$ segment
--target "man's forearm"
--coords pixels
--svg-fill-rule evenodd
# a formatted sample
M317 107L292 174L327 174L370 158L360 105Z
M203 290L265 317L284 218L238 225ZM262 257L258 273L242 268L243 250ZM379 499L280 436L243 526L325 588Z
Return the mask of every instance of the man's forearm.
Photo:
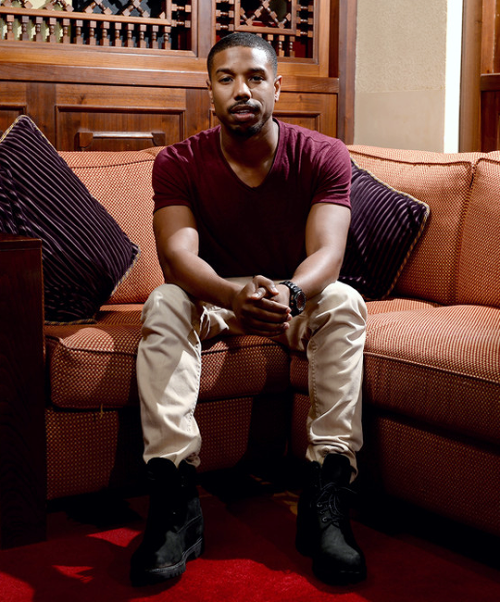
M336 257L330 248L324 248L317 251L306 258L296 269L291 280L303 290L307 298L311 298L323 291L327 285L337 280L339 275L342 262L342 258Z
M233 299L242 287L220 277L208 263L198 256L186 250L181 250L172 255L168 261L161 261L166 283L176 284L192 296L203 301L232 310Z

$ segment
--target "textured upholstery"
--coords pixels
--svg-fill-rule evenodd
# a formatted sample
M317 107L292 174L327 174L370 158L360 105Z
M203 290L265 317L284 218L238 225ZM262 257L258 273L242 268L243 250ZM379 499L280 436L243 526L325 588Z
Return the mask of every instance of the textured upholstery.
M140 311L103 311L100 315L102 322L87 326L51 326L46 328L47 354L50 376L51 402L58 407L84 410L102 408L118 408L139 403L135 370L135 359L140 336ZM251 396L266 392L280 391L287 387L289 372L288 355L282 347L266 338L235 336L216 341L209 341L204 344L200 397L201 401L242 396ZM126 321L119 321L122 313Z
M475 306L451 306L384 313L369 314L365 360L364 398L366 403L460 433L494 443L498 442L498 425L500 421L500 348L499 344L500 322L500 309ZM305 356L297 354L291 358L291 383L299 391L307 395L307 361Z
M474 440L452 436L438 429L429 429L419 423L409 424L395 417L376 415L365 421L366 450L371 449L366 462L372 462L378 485L383 484L384 492L457 521L500 535L499 515L500 501L500 489L498 479L500 472L500 457L497 449L483 445Z
M339 280L351 286L361 293L365 299L385 299L393 289L404 266L423 231L429 214L429 206L406 193L397 191L380 180L368 171L360 168L352 160L352 173L350 199L351 203L351 219L344 257L339 276Z
M45 320L52 323L91 322L102 304L106 302L132 268L139 253L137 245L133 244L110 214L90 193L29 116L21 115L0 139L0 232L41 239Z
M453 155L356 146L350 150L357 163L394 187L427 202L431 210L426 229L389 298L367 303L368 313L364 384L363 390L365 445L360 454L359 462L365 483L370 482L374 490L398 497L447 517L500 535L500 430L500 243L500 153ZM304 353L291 356L291 382L294 388L290 449L294 455L303 456L307 445L304 428L310 408L307 385L308 365Z
M47 499L51 499L97 491L108 487L126 489L136 487L143 475L142 454L143 448L139 412L138 407L112 411L76 412L60 411L50 408L46 411L47 435ZM232 467L243 458L247 449L253 400L250 396L220 401L200 403L195 412L203 440L200 470L205 471Z
M403 296L416 297L445 304L455 302L460 248L460 239L474 171L473 161L480 156L475 154L450 155L420 151L400 151L359 146L352 146L350 151L357 164L370 171L384 182L425 202L430 206L430 214L426 228L400 276L393 293Z
M500 153L496 152L478 161L471 193L470 201L464 222L457 286L457 301L461 303L467 303L488 305L500 307L500 246L499 242L500 222L500 162L498 158Z
M389 299L369 302L364 387L365 447L359 458L362 473L374 475L376 486L386 492L450 517L500 535L500 432L500 312L499 243L500 153L451 155L351 146L354 161L393 187L427 203L431 209L425 231L413 251ZM47 369L50 380L50 401L47 410L48 499L115 486L133 486L140 476L142 446L135 374L135 355L140 333L140 310L149 291L162 282L152 235L150 174L156 149L134 153L63 153L65 159L141 250L139 262L108 305L102 307L96 324L74 327L46 327ZM302 458L307 447L305 424L310 407L308 395L308 366L305 354L288 354L281 346L259 337L233 337L204 343L200 399L196 412L203 438L201 471L232 466L257 448L262 458L269 459L269 443L289 427L288 452ZM268 431L254 432L260 421ZM276 453L283 453L282 446L270 444Z
M498 425L500 421L500 348L499 344L500 322L500 310L486 307L457 305L409 312L371 315L369 321L367 343L365 350L365 400L380 408L387 409L441 428L495 443L498 439Z
M158 262L152 226L153 207L151 177L154 155L144 151L129 152L60 152L61 155L90 192L107 210L133 242L139 246L141 254L134 268L117 289L109 303L144 303L152 289L163 283L163 276Z

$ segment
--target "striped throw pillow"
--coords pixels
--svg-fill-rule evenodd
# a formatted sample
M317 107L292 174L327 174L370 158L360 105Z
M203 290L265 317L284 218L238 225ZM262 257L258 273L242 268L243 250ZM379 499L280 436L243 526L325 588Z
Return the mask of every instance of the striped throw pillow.
M24 115L18 118L0 141L0 229L5 232L42 239L45 319L48 323L90 322L101 305L105 303L133 265L139 253L139 248L125 235L116 222L98 201L94 198L29 117Z
M411 252L423 230L430 210L428 205L405 193L393 189L366 170L359 168L352 160L351 203L351 222L345 255L339 279L356 289L367 299L372 300L386 297L392 290Z

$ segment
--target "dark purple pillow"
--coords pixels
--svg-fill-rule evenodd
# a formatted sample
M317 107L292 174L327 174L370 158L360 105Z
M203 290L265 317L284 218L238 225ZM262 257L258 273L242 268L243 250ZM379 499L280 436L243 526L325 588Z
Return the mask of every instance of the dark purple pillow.
M339 280L350 285L357 290L367 299L379 299L387 296L393 288L413 248L422 232L429 214L429 206L407 194L396 190L379 180L371 173L358 167L352 160L351 203L351 222L345 254Z
M4 232L42 239L45 317L47 322L58 323L90 321L102 304L106 302L134 263L139 253L139 247L131 242L108 212L90 193L29 117L24 115L17 119L0 141L0 227Z

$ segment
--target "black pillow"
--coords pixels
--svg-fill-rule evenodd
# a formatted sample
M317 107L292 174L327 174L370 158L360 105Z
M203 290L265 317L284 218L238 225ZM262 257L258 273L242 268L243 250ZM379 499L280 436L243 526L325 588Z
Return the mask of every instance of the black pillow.
M398 191L381 181L368 171L360 168L352 160L351 203L351 222L345 254L339 280L350 285L361 293L368 300L379 299L388 296L395 284L412 250L423 230L430 210L428 205L403 192Z
M103 206L94 198L29 117L24 115L17 119L0 141L0 229L5 232L42 239L45 317L47 322L56 323L91 321L101 305L105 303L132 266L139 254L139 247L131 242Z

